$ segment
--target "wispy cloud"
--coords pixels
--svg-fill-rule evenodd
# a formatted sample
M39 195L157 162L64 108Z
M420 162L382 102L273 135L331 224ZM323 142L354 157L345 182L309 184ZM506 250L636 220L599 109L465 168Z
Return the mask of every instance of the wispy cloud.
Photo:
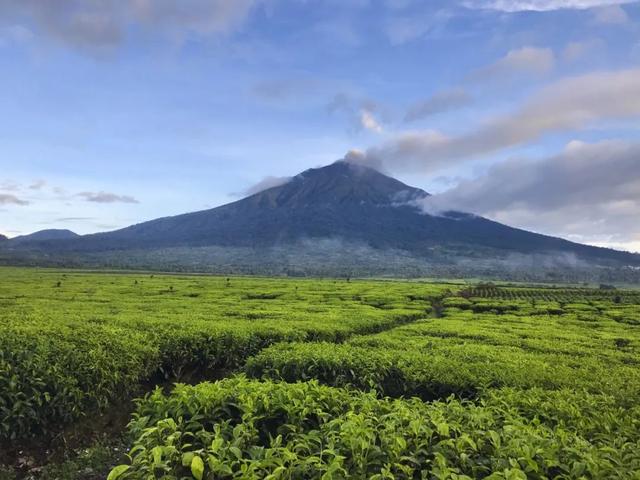
M461 108L470 104L473 100L470 94L465 90L461 88L454 88L439 92L427 99L417 102L410 106L404 118L404 122L410 122L425 118L436 114Z
M182 0L178 2L173 0L109 0L97 1L75 0L22 0L18 2L5 2L2 6L5 18L12 19L17 23L27 18L36 34L52 38L74 47L96 51L110 50L122 43L131 27L156 30L171 35L186 36L192 34L204 36L228 33L241 25L244 20L259 0Z
M551 11L565 9L586 9L610 5L616 5L629 3L633 3L637 0L468 0L461 3L469 8L487 9L508 12L535 11Z
M0 183L0 190L7 191L11 191L15 192L21 190L21 186L17 183L10 180L5 180Z
M562 79L544 88L530 98L524 105L510 113L488 120L466 133L456 136L448 136L438 131L405 132L385 144L368 149L365 156L371 164L383 164L396 170L434 171L465 159L480 156L506 148L534 141L549 133L578 130L599 121L632 119L640 116L640 68L611 72L594 73Z
M418 39L428 34L445 27L452 15L448 9L438 9L440 10L430 11L426 14L394 16L388 20L384 28L384 31L391 45L398 46Z
M0 205L15 205L24 206L29 204L30 202L27 201L19 198L16 196L12 194L8 194L0 193Z
M492 64L472 72L469 78L475 80L492 80L490 81L502 80L511 76L522 74L532 75L543 75L547 74L553 70L555 63L555 56L553 50L549 48L542 48L530 46L523 47L511 50L504 56Z
M83 192L76 194L76 196L84 198L86 201L98 203L126 203L135 204L140 203L138 200L131 196L127 195L120 195L112 193L101 191L99 192Z
M563 49L561 55L562 60L569 62L575 62L586 58L591 54L598 53L597 50L602 49L605 43L601 39L595 38L586 40L569 42Z
M594 14L594 19L597 23L607 25L619 25L629 23L630 18L624 9L619 5L611 5L595 9Z
M48 183L44 180L40 179L35 181L28 187L30 190L40 190Z

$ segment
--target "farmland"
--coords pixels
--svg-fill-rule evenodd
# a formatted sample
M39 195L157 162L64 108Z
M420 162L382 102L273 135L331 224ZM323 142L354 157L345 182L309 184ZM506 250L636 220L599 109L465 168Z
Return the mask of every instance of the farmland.
M622 289L363 280L226 277L1 268L0 273L0 449L0 478L107 478L115 479L312 478L417 478L440 479L489 478L640 478L640 291Z

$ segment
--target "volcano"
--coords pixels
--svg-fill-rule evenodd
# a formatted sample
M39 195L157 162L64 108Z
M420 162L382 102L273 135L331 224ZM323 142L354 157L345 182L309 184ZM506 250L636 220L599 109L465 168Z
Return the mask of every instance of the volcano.
M434 264L460 263L463 259L502 259L527 256L570 259L571 264L597 265L619 267L640 265L640 255L584 245L507 226L476 215L453 211L433 215L425 213L419 206L429 196L428 192L407 185L372 168L342 161L324 167L309 169L293 177L287 182L217 208L153 220L110 232L73 237L16 243L10 240L2 250L16 253L22 251L82 255L109 252L111 258L125 259L134 254L139 256L149 252L162 252L163 261L184 267L186 263L197 269L209 266L227 249L236 257L240 254L238 249L245 249L248 263L277 262L273 257L273 251L295 252L297 256L313 255L319 244L327 264L356 247L371 252L371 268L379 268L381 262L392 262L387 267L392 271L399 257ZM207 247L216 247L217 256L205 255L199 258L196 252L205 253ZM304 261L301 256L294 263L303 268ZM393 261L387 256L381 252L394 252ZM181 265L178 256L189 258Z

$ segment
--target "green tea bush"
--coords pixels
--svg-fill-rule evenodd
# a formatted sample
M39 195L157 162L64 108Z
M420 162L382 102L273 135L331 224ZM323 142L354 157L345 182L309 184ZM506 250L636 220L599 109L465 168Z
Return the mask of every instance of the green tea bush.
M110 401L127 397L136 390L141 379L159 367L159 352L144 335L115 326L82 324L53 326L25 325L4 328L0 340L0 439L13 439L47 433L79 417L85 412L105 407Z
M581 359L582 364L570 363L563 356L527 352L514 347L484 345L480 343L447 344L426 348L410 341L394 344L384 343L384 335L379 343L374 339L356 339L354 344L337 345L328 343L310 344L305 343L277 344L265 349L246 362L245 371L250 377L276 379L291 382L314 379L331 386L344 387L349 386L364 390L373 389L383 395L394 396L417 396L427 401L453 395L470 398L489 388L511 387L526 388L541 387L547 389L573 388L594 393L608 392L616 396L621 404L634 403L640 388L640 375L636 366L622 365L616 366L616 376L612 378L608 364L590 359Z
M256 479L383 479L461 479L634 478L640 466L640 451L631 448L618 452L591 442L560 424L550 426L520 415L518 409L490 400L481 405L453 399L428 403L417 400L377 399L375 395L322 386L314 382L292 384L251 381L241 377L193 386L178 385L168 396L157 390L141 401L128 430L135 440L129 454L132 462L112 469L109 479Z

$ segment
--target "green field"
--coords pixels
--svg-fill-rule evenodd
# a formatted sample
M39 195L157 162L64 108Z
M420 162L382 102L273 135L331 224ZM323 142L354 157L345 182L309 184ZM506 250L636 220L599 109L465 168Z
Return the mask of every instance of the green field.
M618 289L393 281L224 277L2 268L0 272L0 464L0 478L121 479L308 479L384 478L457 479L640 478L640 291Z

